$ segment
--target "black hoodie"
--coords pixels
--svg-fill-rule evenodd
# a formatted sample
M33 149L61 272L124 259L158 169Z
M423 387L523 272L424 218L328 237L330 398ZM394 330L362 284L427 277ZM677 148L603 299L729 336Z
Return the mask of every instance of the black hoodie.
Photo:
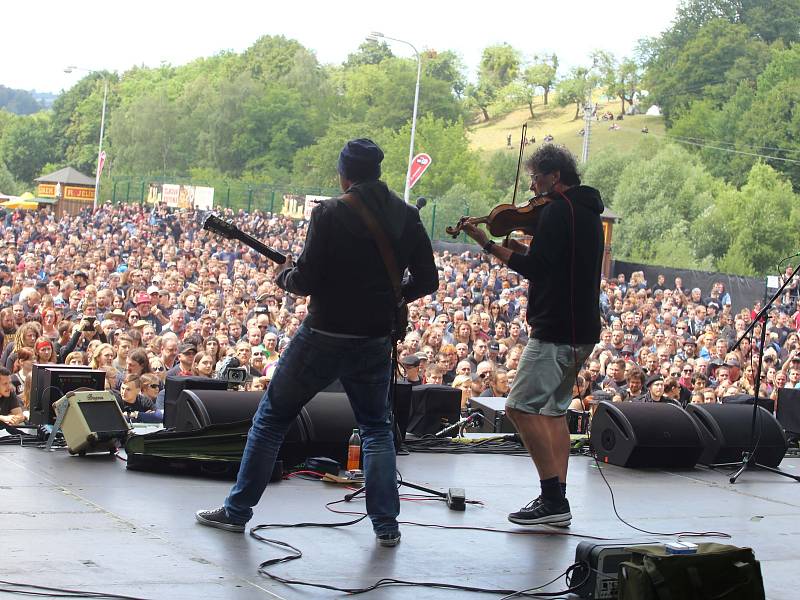
M391 330L394 300L394 292L380 253L369 230L359 215L338 197L321 202L312 212L304 248L294 267L281 272L277 282L280 287L294 294L311 296L305 323L312 328L331 333L376 337L388 335ZM409 302L435 291L438 287L438 274L433 258L431 243L415 207L408 205L380 181L358 183L347 191L357 194L382 226L395 253L399 270L410 270L402 285L403 297Z
M532 336L546 342L570 344L590 344L599 341L600 326L599 293L604 240L600 216L604 208L599 192L589 186L576 186L564 192L567 199L558 194L541 211L531 246L526 254L513 253L508 263L510 267L529 280L527 320L533 328Z

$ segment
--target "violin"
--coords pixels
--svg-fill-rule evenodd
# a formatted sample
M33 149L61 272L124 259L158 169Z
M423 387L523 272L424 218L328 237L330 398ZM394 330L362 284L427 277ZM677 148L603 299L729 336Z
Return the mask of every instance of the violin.
M501 237L506 236L515 231L520 231L532 236L535 231L542 208L552 201L552 197L546 193L528 199L527 203L519 206L509 203L496 205L488 215L480 217L462 217L454 227L447 226L445 231L455 239L466 224L486 224L489 233L494 237Z

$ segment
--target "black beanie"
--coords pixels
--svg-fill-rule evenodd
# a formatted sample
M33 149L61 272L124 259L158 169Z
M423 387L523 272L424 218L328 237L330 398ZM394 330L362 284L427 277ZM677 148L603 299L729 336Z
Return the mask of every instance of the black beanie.
M347 179L354 182L373 180L379 179L381 172L380 164L384 157L383 151L371 140L363 138L347 141L339 156L338 165L338 172Z

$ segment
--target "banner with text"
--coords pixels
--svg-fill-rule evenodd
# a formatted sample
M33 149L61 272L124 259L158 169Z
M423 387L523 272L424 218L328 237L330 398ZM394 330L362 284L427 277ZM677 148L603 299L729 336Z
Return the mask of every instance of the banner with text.
M213 206L214 188L210 187L160 183L149 183L147 202L152 204L157 203L163 203L172 208L184 209L207 210L211 210Z

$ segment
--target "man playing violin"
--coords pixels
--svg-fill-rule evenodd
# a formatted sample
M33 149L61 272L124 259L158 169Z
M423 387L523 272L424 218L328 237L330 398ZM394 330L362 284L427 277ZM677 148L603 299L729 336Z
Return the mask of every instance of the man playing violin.
M548 202L539 209L531 247L512 240L508 247L495 244L482 229L467 221L462 229L488 253L529 280L527 320L531 327L531 336L522 354L516 376L506 402L506 414L512 420L532 458L540 478L541 495L507 517L512 522L524 525L547 524L566 527L570 525L572 516L565 493L570 441L565 415L572 398L572 389L578 371L599 339L600 328L599 293L603 247L603 236L600 216L604 208L599 192L591 187L581 185L574 157L563 148L548 144L537 149L525 163L532 179L530 189L540 196L547 196Z

